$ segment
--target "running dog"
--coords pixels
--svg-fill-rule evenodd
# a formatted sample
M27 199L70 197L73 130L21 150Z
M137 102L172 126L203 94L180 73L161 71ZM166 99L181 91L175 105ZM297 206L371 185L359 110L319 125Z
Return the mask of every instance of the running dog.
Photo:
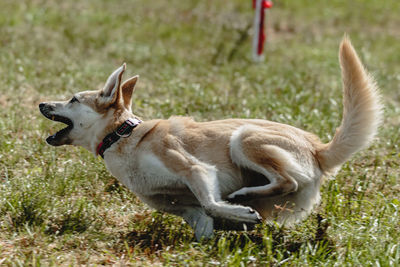
M246 225L250 227L264 220L276 220L282 223L293 223L306 217L320 200L320 187L322 178L333 173L356 152L370 144L374 137L380 124L383 109L377 85L363 66L348 38L344 37L340 45L339 58L342 71L344 117L331 142L323 144L316 135L285 124L257 119L232 119L204 122L198 122L186 117L172 117L166 120L159 119L143 121L131 112L131 98L138 80L138 75L122 82L122 76L126 68L125 63L111 74L102 90L78 92L68 101L40 103L39 107L42 114L48 119L64 123L68 126L45 140L52 146L69 145L82 146L94 154L103 156L108 171L144 202L155 209L181 216L193 228L197 239L210 238L221 220L231 225Z

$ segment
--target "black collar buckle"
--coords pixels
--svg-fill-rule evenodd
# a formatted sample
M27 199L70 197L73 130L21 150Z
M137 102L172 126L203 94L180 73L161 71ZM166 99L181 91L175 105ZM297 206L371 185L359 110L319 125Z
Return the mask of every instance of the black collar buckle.
M112 144L116 142L121 138L126 138L130 136L134 128L139 125L142 121L138 119L134 119L130 118L125 121L118 129L111 133L106 136L101 143L97 146L96 153L102 157L103 159L105 150L109 148Z
M142 122L143 121L141 121L137 119L131 119L131 118L127 120L115 131L116 135L122 138L126 138L130 136L132 132L132 129Z

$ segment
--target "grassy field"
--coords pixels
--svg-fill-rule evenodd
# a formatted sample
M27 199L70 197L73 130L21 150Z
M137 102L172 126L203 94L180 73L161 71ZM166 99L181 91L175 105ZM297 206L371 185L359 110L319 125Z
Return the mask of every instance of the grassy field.
M118 1L96 0L80 1L0 0L0 265L19 266L117 265L148 266L164 265L181 266L399 266L400 262L400 129L400 2L396 0L276 1L269 15L268 39L265 62L256 65L250 60L251 32L247 29L253 17L250 0L211 1L179 0L166 1L124 0ZM348 33L361 57L380 85L385 105L385 119L375 143L351 159L334 178L328 178L322 188L322 203L308 219L293 228L263 225L250 232L217 232L215 239L196 243L192 230L180 218L151 210L116 181L106 170L102 160L77 147L49 147L43 139L61 126L44 119L36 106L42 101L68 98L76 91L100 88L110 73L123 62L128 63L127 76L140 73L140 80L133 103L133 111L144 119L167 118L172 115L189 115L200 121L235 117L268 119L291 124L316 133L325 141L329 141L340 122L342 109L340 72L337 56L338 46L344 32Z

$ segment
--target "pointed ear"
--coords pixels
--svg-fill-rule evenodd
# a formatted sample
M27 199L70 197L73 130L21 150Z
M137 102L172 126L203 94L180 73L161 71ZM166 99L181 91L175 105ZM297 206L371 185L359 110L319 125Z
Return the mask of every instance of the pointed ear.
M117 69L109 76L105 85L100 94L100 95L103 99L104 103L110 104L115 102L116 101L118 96L118 92L120 87L122 75L126 69L126 65L125 62L122 66Z
M131 100L132 94L135 89L136 84L139 78L139 75L137 75L125 81L124 82L121 86L121 89L124 106L129 110L131 110Z

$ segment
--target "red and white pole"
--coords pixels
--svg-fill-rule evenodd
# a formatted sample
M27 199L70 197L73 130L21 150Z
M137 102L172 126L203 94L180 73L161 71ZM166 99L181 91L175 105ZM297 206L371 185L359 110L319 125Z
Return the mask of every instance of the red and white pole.
M266 0L253 0L253 7L255 10L254 26L253 45L253 59L256 61L260 61L264 59L263 53L264 43L266 39L266 35L264 30L265 22L265 9L270 9L273 5L272 1Z

